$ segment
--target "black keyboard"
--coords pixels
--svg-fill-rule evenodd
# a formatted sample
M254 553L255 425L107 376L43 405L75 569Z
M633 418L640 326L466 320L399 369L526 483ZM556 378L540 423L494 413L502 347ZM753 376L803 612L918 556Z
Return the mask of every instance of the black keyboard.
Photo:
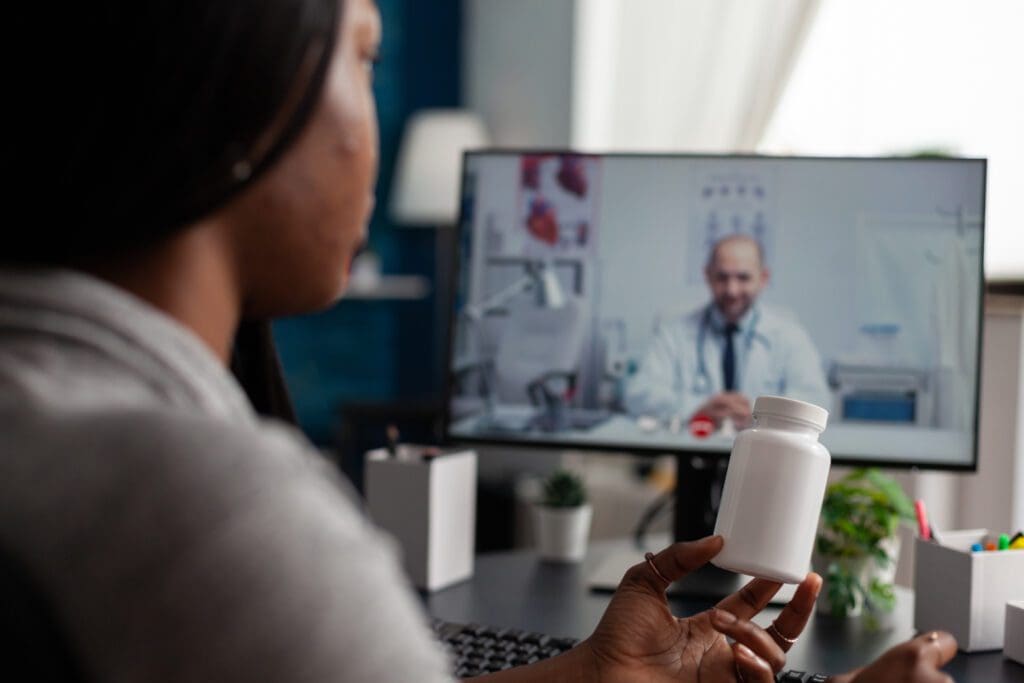
M448 652L453 662L455 676L459 678L478 676L532 663L560 654L574 647L579 641L573 638L556 638L540 633L472 624L462 624L435 620L431 623L433 630ZM779 673L775 679L780 683L826 683L829 675L790 670Z
M533 632L484 626L477 624L460 624L435 620L432 624L433 630L448 652L453 662L455 675L460 678L482 675L532 663L560 654L574 647L579 641L573 638L553 638L547 635Z

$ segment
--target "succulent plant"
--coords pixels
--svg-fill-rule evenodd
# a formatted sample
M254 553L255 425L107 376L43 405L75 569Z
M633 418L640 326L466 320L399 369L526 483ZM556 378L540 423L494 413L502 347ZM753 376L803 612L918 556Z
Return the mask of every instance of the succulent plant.
M587 497L585 485L579 476L567 470L557 470L544 481L544 492L542 503L546 507L564 508L579 507L586 503Z

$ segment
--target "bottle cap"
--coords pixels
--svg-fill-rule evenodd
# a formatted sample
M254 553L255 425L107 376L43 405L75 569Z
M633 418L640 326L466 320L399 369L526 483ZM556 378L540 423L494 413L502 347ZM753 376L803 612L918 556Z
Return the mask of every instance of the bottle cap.
M755 417L759 415L769 415L792 419L797 419L811 424L820 430L824 430L827 423L828 411L816 405L795 399L775 396L758 396L755 401L752 411Z

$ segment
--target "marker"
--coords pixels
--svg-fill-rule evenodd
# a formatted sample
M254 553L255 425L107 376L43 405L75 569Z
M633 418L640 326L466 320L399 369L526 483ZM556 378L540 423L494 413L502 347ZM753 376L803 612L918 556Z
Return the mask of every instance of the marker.
M979 543L974 543L971 547L971 552L979 552L983 551L983 546Z
M1024 539L1024 531L1018 531L1011 539L1011 548L1013 544L1022 539Z
M1015 541L1010 544L1010 549L1015 550L1024 550L1024 537L1020 537Z
M998 550L1006 550L1010 548L1010 538L1008 534L1002 533L1004 534L1000 534L998 542Z
M990 542L985 545L985 550L988 551L995 551L998 549L997 548L996 544Z
M924 540L931 540L931 532L928 523L926 510L924 501L919 499L914 502L916 515L918 523L919 533L919 537Z

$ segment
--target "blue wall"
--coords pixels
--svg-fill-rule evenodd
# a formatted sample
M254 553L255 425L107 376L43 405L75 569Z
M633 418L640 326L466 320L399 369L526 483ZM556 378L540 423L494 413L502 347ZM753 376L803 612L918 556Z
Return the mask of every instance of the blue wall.
M419 301L385 301L343 300L326 312L276 321L274 328L286 376L304 430L316 443L327 444L333 440L339 409L348 402L440 400L440 371L433 359L438 358L443 320L436 320L434 295ZM377 210L370 227L370 247L381 257L384 273L421 274L434 280L434 234L432 230L402 229L390 223L387 213L392 176L402 130L411 112L427 107L451 107L460 105L461 2L457 0L378 0L384 27L381 54L374 85L381 131L381 162L377 193Z

